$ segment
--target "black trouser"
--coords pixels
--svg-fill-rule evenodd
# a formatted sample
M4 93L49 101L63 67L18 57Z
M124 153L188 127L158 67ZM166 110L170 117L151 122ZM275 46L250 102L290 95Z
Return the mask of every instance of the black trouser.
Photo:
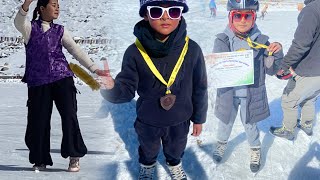
M180 163L182 157L184 153L185 148L186 148L188 132L189 132L190 121L186 121L175 126L165 127L161 128L148 125L143 123L136 119L135 125L135 129L138 136L138 140L140 144L139 149L139 163L146 165L150 165L155 163L161 146L161 142L162 140L163 151L166 158L166 162L171 165L174 166Z
M61 155L63 158L72 157L82 157L87 153L87 149L82 138L77 117L77 105L76 94L77 90L72 77L68 77L49 84L28 88L28 100L27 104L28 108L28 115L27 120L28 120L25 138L26 145L29 149L29 159L30 163L38 165L42 164L49 165L53 165L53 163L50 154L50 131L51 127L50 124L53 105L53 101L54 101L61 117L62 123L62 130L63 136L61 146Z

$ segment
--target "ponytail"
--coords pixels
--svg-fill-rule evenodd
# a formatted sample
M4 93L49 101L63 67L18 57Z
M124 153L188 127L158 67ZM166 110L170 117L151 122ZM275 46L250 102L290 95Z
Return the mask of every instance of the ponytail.
M40 15L38 6L34 9L33 14L33 16L32 21L36 20L38 16L38 12Z
M32 21L36 20L38 16L38 13L41 19L40 7L42 6L45 7L49 4L49 0L38 0L37 5L33 12L33 16Z

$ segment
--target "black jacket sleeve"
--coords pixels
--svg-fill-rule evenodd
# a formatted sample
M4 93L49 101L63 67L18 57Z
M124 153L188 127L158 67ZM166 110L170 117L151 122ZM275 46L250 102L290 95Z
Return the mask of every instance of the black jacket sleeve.
M299 15L298 20L298 25L294 35L294 38L290 47L282 63L281 64L281 68L283 69L287 69L295 65L301 61L305 55L310 49L312 45L317 29L318 31L317 27L319 20L317 15L314 10L312 6L306 6L301 12Z
M204 59L203 54L200 48L197 60L194 68L193 77L193 91L192 95L193 109L193 114L191 120L192 122L196 124L200 124L205 123L206 119L208 106L207 77L206 68Z

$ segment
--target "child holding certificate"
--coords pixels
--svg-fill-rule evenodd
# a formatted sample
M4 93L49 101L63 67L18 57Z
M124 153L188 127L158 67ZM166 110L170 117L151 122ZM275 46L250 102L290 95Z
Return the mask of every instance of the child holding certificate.
M257 172L260 167L260 148L259 131L255 123L266 118L270 115L266 91L265 80L265 74L275 75L279 69L278 66L283 57L282 47L280 43L270 43L267 36L262 34L255 23L256 17L256 12L260 6L257 0L228 0L227 7L229 14L229 23L223 33L218 34L214 44L214 53L249 50L253 49L254 65L254 84L234 87L218 88L217 92L215 108L215 116L219 119L217 145L213 157L216 162L220 162L227 147L227 143L240 105L240 115L251 149L251 155L250 168L252 172Z
M206 119L208 101L207 90L207 78L204 58L201 49L197 43L187 37L186 22L181 14L188 11L186 0L140 0L140 16L144 18L135 25L134 30L134 34L137 38L135 43L129 46L124 55L121 71L114 80L110 77L104 81L106 89L101 91L102 96L109 101L115 103L130 102L135 96L135 90L139 96L136 104L137 116L134 126L138 137L139 145L139 158L140 168L139 179L153 179L156 167L157 157L162 145L166 161L167 166L171 175L172 179L188 179L182 167L181 160L187 143L187 139L189 131L190 121L194 122L192 135L197 136L201 133L202 125Z

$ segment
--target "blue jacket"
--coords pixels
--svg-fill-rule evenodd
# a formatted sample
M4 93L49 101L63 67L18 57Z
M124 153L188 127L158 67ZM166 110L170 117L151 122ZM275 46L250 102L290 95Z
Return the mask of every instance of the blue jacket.
M203 124L206 120L206 116L208 103L207 86L207 79L204 58L201 49L197 43L190 39L189 43L189 47L181 67L174 83L171 88L172 94L176 95L176 101L173 107L168 111L163 109L160 104L160 98L164 96L166 91L166 86L159 81L150 70L137 48L135 44L130 45L127 49L124 55L121 72L115 77L115 87L110 90L102 90L101 93L104 98L113 103L123 103L132 100L135 96L136 90L139 96L136 104L137 120L146 124L158 127L164 127L173 126L186 121L190 120L197 124ZM167 54L158 51L160 46L157 40L153 36L152 30L149 24L143 20L138 23L135 28L135 34L144 47L153 62L166 81L168 80L185 44L186 30L186 24L183 17L179 26L175 32L171 35L172 39L168 39L164 45L169 45L166 49ZM150 36L144 35L149 34Z
M279 69L279 64L283 57L283 52L281 51L275 54L274 53L275 63L269 68L266 67L264 61L268 54L267 50L263 49L253 49L254 55L254 84L247 86L243 88L247 99L246 115L247 115L245 122L248 123L255 123L264 119L268 117L270 114L265 83L265 74L274 75ZM217 93L215 107L215 116L225 123L229 123L230 119L231 112L233 107L233 98L235 94L235 89L237 88L231 87L226 88L218 88ZM220 33L215 40L214 45L214 53L223 52L228 52L233 51L230 45L237 46L233 44L237 37L230 37L233 35L222 33ZM262 44L269 45L268 36L263 35L259 33L259 34L255 36L251 36L252 40ZM255 25L256 30L259 31Z
M209 4L210 9L211 8L215 8L216 10L216 5L215 0L211 0Z

